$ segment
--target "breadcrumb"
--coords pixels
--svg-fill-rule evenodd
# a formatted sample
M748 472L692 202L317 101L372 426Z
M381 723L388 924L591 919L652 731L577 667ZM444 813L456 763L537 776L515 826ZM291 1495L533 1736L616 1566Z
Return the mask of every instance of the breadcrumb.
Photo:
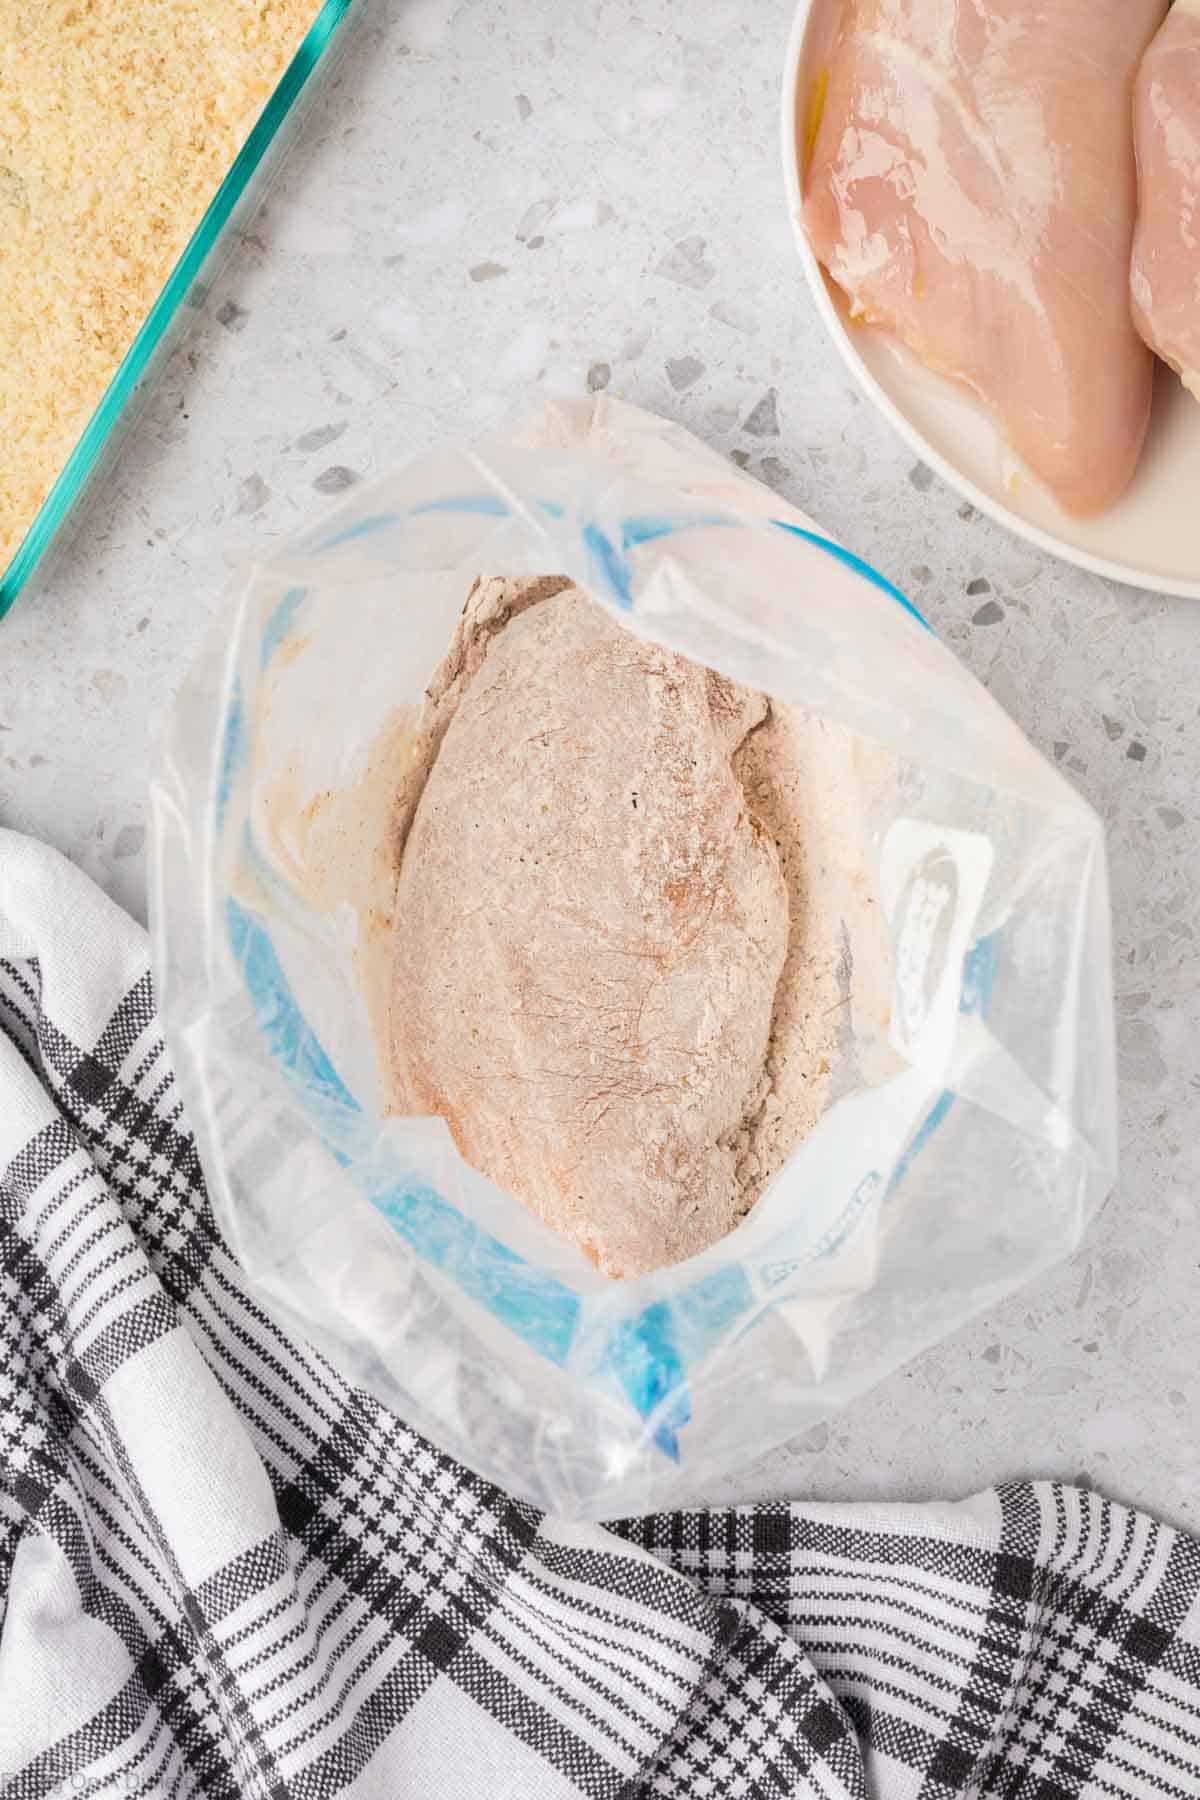
M0 0L0 570L6 567L232 161L316 14L316 0L4 0Z

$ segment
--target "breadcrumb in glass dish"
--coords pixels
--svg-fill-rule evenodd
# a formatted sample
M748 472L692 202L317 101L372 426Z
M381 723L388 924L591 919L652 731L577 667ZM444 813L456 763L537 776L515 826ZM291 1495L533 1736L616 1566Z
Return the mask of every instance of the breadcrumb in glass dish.
M0 0L0 572L8 565L221 182L315 18L317 0L36 0Z

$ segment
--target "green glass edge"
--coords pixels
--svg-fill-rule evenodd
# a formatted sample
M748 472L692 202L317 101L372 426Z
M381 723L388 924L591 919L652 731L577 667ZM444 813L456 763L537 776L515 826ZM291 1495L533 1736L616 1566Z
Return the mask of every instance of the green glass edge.
M34 571L81 490L148 363L273 140L354 0L326 0L230 167L21 542L0 583L0 618L4 617Z

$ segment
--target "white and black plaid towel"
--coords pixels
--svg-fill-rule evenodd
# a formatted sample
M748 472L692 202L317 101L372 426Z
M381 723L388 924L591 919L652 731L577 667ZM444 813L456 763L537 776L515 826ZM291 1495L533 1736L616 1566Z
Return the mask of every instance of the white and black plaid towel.
M389 1800L633 1800L638 1797L1071 1800L1079 1795L1174 1800L1200 1795L1200 1544L1083 1491L1017 1484L962 1504L919 1507L783 1505L658 1517L607 1529L548 1522L462 1470L262 1316L217 1235L155 1015L143 933L59 855L0 832L0 1794L20 1800L52 1795Z

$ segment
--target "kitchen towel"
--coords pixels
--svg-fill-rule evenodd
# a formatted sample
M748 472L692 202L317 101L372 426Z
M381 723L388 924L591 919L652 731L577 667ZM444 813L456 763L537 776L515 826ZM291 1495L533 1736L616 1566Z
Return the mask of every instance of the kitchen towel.
M455 1464L262 1314L219 1236L157 1021L144 933L61 855L13 833L0 832L0 1795L307 1800L649 1800L868 1800L1101 1800L1185 1800L1200 1795L1200 1542L1080 1489L1016 1483L962 1502L916 1506L783 1504L658 1516L605 1528L543 1519Z

